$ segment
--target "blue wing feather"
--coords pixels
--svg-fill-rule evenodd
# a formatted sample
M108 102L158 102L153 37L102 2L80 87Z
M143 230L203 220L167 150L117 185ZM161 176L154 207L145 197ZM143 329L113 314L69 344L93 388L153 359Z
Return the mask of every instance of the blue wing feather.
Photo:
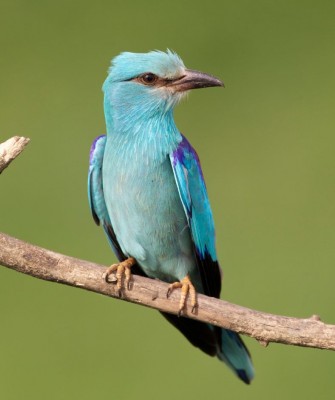
M115 254L120 261L124 260L126 258L121 249L118 242L112 226L105 202L102 179L102 166L106 140L106 135L100 135L93 142L90 151L90 156L88 180L88 198L91 211L93 218L97 225L102 225L109 242Z
M204 258L207 251L213 260L217 260L215 245L215 234L214 223L205 183L202 172L199 159L196 152L184 136L183 139L176 151L172 152L171 159L173 168L180 195L190 226L196 249L200 256Z
M106 135L101 135L96 138L93 142L90 151L89 171L88 178L88 195L89 203L91 211L93 218L97 225L109 220L108 214L104 199L101 169L102 171L102 164L106 140Z
M221 289L221 270L217 260L215 245L215 231L213 218L199 159L196 152L184 136L178 147L170 156L171 162L180 196L188 221L194 245L198 267L200 272L205 294L214 297L219 297ZM199 347L208 354L215 355L224 362L246 383L250 383L254 375L251 359L248 351L239 335L234 332L194 321L187 320L173 316L165 315L167 319L183 333L195 346Z
M181 200L187 217L193 241L199 270L204 288L205 294L219 298L221 287L221 271L217 259L215 244L215 231L213 218L199 159L196 152L184 136L177 149L170 155L170 158Z

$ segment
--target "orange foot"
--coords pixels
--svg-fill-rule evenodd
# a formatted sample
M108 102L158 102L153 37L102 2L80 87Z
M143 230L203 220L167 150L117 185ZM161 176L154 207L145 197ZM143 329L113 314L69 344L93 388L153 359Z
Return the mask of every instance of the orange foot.
M170 296L174 289L179 288L181 288L181 295L179 305L178 317L182 315L186 304L186 300L189 293L190 297L192 309L190 312L195 313L198 306L197 301L197 294L195 288L192 283L188 275L180 281L170 284L167 293L167 298Z
M119 263L111 265L106 271L103 276L107 283L116 282L116 285L118 292L119 297L121 297L122 291L122 287L123 275L125 278L125 288L130 289L131 271L131 267L137 262L133 257L129 257L129 258ZM113 273L116 271L115 276Z

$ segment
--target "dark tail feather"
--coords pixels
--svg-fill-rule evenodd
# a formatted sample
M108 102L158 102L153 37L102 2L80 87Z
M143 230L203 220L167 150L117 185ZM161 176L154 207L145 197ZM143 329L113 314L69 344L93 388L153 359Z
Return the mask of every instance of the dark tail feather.
M211 356L216 356L222 361L246 384L250 383L254 376L254 371L249 352L238 334L232 331L220 328L204 323L190 319L176 316L171 314L162 313L162 315L184 335L192 344Z
M250 354L239 335L235 332L227 330L221 328L217 328L221 345L218 351L217 356L220 360L226 363L241 380L248 384L250 383L254 376L254 370L251 359Z
M208 324L203 323L190 319L170 314L165 313L161 313L164 317L186 337L194 346L199 348L207 354L211 356L217 355L218 346L217 345L217 336L215 332L211 328Z

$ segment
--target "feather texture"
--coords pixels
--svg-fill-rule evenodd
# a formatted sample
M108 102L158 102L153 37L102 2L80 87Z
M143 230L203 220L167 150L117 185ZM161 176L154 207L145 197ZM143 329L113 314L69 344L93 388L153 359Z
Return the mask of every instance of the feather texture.
M99 136L91 146L88 185L89 201L94 221L102 225L113 250L120 261L133 256L137 262L133 272L170 282L181 281L187 274L198 292L219 298L221 289L221 274L215 247L215 232L213 219L204 179L197 154L185 137L181 135L174 122L173 109L188 89L218 85L222 82L212 76L186 69L181 59L174 53L169 51L141 54L123 53L114 59L103 87L105 96L104 103L107 131L107 136ZM211 356L216 356L230 367L243 382L249 383L254 375L249 353L238 334L203 323L172 315L164 315L191 343ZM152 82L145 82L145 74L151 74Z

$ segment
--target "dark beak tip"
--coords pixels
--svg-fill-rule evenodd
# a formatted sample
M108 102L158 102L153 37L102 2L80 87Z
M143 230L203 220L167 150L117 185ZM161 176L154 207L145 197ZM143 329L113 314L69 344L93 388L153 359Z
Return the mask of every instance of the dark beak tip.
M225 85L223 81L218 78L214 77L212 78L214 78L216 82L215 81L215 86L221 87L225 88Z
M195 87L193 88L218 87L225 87L224 83L221 80L214 76L209 74L197 71L192 70L188 70L189 77L188 78L195 83Z
M224 82L220 81L222 80L217 79L217 84L214 86L221 87L225 88L225 86Z
M184 76L175 81L171 84L175 89L177 91L184 91L194 89L204 88L211 87L225 87L224 83L219 79L209 74L194 70L187 69Z

